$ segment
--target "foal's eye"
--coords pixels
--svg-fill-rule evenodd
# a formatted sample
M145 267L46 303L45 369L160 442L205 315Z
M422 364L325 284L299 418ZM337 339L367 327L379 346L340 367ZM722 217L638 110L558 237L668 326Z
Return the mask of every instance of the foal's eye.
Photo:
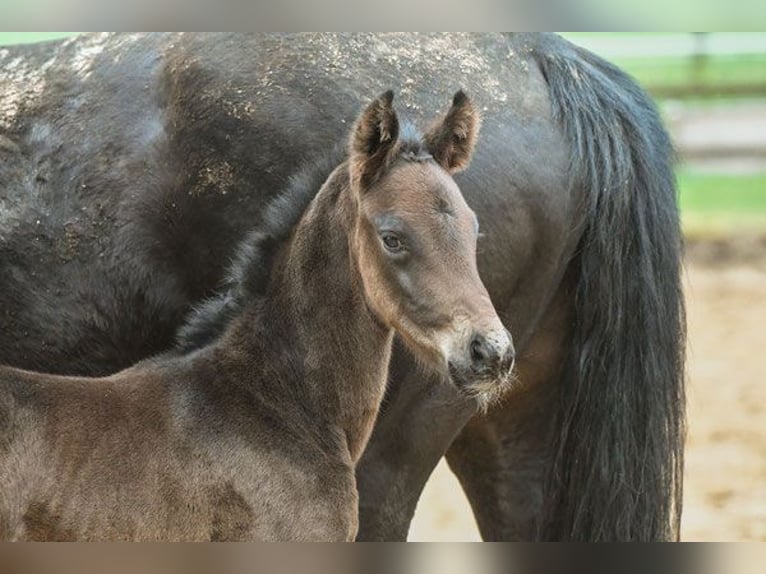
M402 242L399 237L395 234L389 232L382 235L382 240L385 247L389 252L396 253L400 252L404 247Z

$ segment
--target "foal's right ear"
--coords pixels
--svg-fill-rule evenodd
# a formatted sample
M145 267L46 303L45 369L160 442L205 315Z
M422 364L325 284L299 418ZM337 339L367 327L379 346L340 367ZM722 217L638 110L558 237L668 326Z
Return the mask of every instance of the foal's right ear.
M399 122L392 105L393 99L393 91L389 90L381 95L366 107L355 123L349 145L350 171L352 182L358 183L362 188L366 188L373 184L386 168L395 151L398 140L399 128Z

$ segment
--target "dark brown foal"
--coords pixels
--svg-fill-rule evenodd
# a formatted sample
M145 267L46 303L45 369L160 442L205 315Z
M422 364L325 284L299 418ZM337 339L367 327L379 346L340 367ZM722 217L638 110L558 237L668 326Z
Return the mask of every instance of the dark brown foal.
M8 368L0 368L0 538L15 540L353 540L357 530L357 492L353 473L371 432L384 391L394 331L430 366L451 377L486 405L509 383L514 350L479 278L476 265L477 222L450 175L468 165L478 129L478 116L471 102L459 91L448 114L422 138L409 129L400 131L390 91L365 108L350 137L348 159L336 168L317 194L286 195L270 210L266 228L254 232L243 246L233 289L210 304L226 327L218 340L186 356L162 355L106 378L93 379L45 375Z

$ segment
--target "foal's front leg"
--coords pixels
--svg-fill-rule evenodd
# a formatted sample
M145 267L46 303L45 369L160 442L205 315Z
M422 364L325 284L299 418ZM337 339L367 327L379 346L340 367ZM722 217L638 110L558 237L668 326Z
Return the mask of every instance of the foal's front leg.
M397 344L392 362L389 387L371 439L357 468L357 484L360 500L359 507L360 517L357 541L405 541L419 497L432 471L463 426L476 412L476 403L463 397L452 385L437 375L425 373L401 347Z

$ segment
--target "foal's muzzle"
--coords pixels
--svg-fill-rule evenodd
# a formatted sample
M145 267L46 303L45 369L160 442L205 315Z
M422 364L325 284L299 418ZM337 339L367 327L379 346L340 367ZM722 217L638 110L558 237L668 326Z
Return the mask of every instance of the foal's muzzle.
M506 386L511 378L511 373L515 363L515 352L510 333L505 328L485 333L475 332L469 339L467 347L462 356L449 361L448 365L449 373L453 381L460 389L472 394L479 392L495 392L494 386Z

